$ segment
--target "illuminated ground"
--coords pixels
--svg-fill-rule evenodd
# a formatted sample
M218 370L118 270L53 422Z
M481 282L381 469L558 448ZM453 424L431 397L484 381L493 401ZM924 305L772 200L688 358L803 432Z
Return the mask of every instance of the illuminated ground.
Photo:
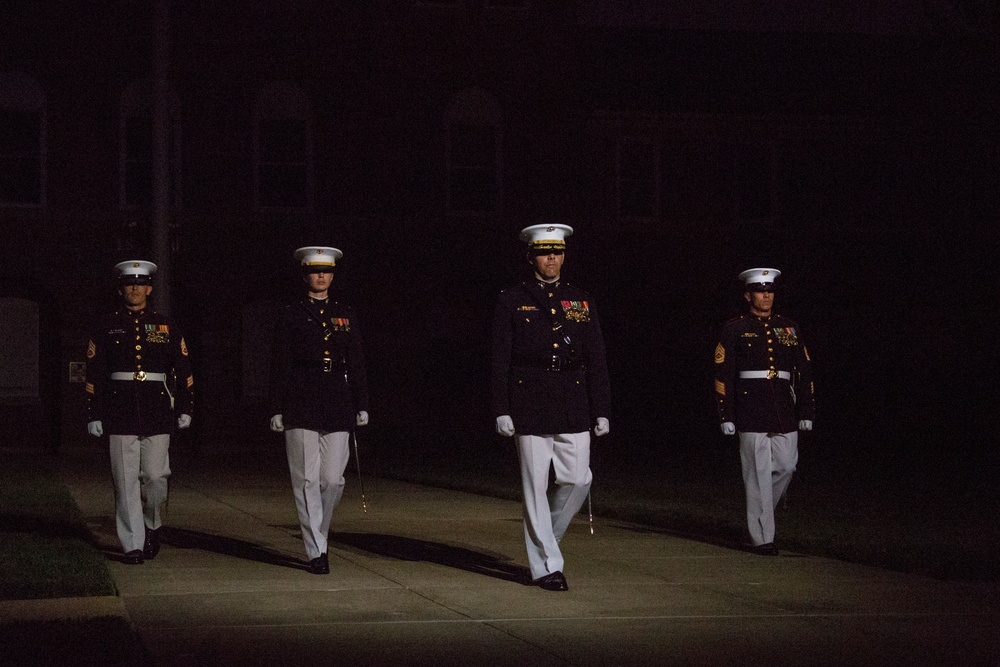
M126 611L159 665L219 664L480 665L794 665L998 664L1000 656L995 617L1000 608L999 585L940 581L791 553L768 558L596 517L592 536L583 514L563 541L570 592L553 594L527 585L518 503L373 478L364 479L368 513L362 513L358 479L349 476L346 497L334 517L330 576L313 576L304 570L304 555L285 470L248 454L245 464L175 459L166 543L156 560L137 567L110 562ZM113 499L104 453L95 449L70 456L63 474L95 535L112 559L117 551L112 515Z

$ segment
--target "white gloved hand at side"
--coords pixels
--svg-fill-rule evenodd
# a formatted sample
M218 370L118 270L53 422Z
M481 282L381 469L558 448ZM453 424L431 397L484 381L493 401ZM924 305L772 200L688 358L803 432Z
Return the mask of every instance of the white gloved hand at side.
M369 421L369 414L365 411L359 411L356 416L356 426L366 426Z
M593 430L595 436L600 437L609 433L610 428L608 419L604 417L599 417L595 426Z
M723 435L734 435L736 432L736 428L734 423L728 421L721 424L720 427Z
M178 416L177 421L178 429L185 429L189 427L191 423L191 416L187 414L182 414Z
M813 426L812 420L799 420L799 431L811 431Z
M97 437L101 437L103 434L103 426L101 420L95 420L89 422L87 426L88 432L91 436Z
M496 429L497 433L506 437L512 437L515 433L514 425L512 419L509 415L498 416L496 420Z
M277 432L283 432L284 428L281 414L276 414L271 418L270 423L270 427L272 431Z

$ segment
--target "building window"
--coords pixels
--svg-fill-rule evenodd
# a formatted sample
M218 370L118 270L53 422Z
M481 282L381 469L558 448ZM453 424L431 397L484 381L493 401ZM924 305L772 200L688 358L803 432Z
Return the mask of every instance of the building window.
M736 211L738 218L745 220L768 220L773 214L772 193L772 167L771 152L767 147L756 145L740 145L736 151L734 183L735 187Z
M40 396L40 319L39 308L36 302L20 298L0 297L0 333L3 337L4 343L0 348L0 403L15 403L36 401Z
M149 206L153 202L153 125L151 116L131 116L125 118L123 134L124 141L121 200L124 207L142 205Z
M495 213L499 211L501 196L501 141L499 108L491 95L480 90L469 90L456 95L449 110L447 165L447 208L454 213Z
M0 205L11 206L40 207L45 203L45 136L46 126L45 101L40 89L31 77L16 74L0 74Z
M449 208L454 211L482 212L487 213L496 211L498 190L497 183L496 154L497 137L495 128L455 123L451 128L450 171L449 186Z
M308 202L307 184L308 180L307 138L306 125L303 120L291 118L263 118L259 125L259 205L266 207L281 207L304 208Z
M650 139L633 137L623 137L618 141L617 163L618 216L622 218L646 219L659 217L659 175L660 167L659 154L656 143Z
M311 130L308 111L309 106L303 93L289 84L273 84L259 95L255 117L255 136L254 147L256 204L260 207L281 208L311 208L313 201L313 156Z
M148 81L135 81L122 94L119 124L119 200L122 208L152 207L154 199L153 171L154 167L153 106L152 83ZM171 92L168 96L168 131L167 164L169 200L175 208L179 208L181 201L181 154L179 101Z

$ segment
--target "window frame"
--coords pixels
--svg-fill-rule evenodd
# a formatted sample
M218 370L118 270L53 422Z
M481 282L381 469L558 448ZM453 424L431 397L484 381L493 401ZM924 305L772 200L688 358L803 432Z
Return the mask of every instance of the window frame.
M264 85L258 93L254 106L252 125L253 205L259 210L278 211L312 211L315 206L315 162L314 135L310 102L304 92L295 83L277 81ZM265 161L262 152L262 124L268 120L285 121L296 121L302 124L304 142L301 161L282 162ZM304 201L302 205L264 203L262 197L266 166L271 165L301 165L304 171L303 178Z
M153 207L155 199L153 176L154 147L153 130L154 117L152 80L136 80L129 84L122 94L119 106L119 125L118 129L119 145L118 199L120 210L131 211ZM179 100L171 89L168 93L168 109L169 143L168 168L170 196L171 209L180 210L183 199L183 186L182 131ZM148 201L134 200L129 191L131 175L134 170L131 165L146 163L131 159L128 125L130 119L142 119L149 118L149 149L148 176L150 184Z
M616 214L620 220L630 220L643 221L656 220L660 218L662 209L662 160L660 144L657 140L651 137L639 134L624 134L617 138L615 149L615 184ZM649 214L637 213L625 210L626 200L626 190L622 184L626 182L639 181L633 177L626 181L624 173L626 170L624 162L627 145L649 149L652 160L652 173L648 175L652 186L650 195L651 199L649 203L651 210Z
M47 106L45 94L34 78L22 73L0 73L0 108L13 113L25 112L38 115L37 186L37 201L17 201L0 197L0 208L11 209L41 209L47 206ZM4 165L19 159L27 159L34 163L35 153L20 155L15 152L9 155L0 154L0 164Z
M775 151L773 145L765 141L741 141L734 148L732 160L733 177L732 196L734 219L741 223L760 224L772 222L776 216ZM761 195L757 198L765 202L762 207L766 209L763 215L745 215L746 207L750 206L747 194L752 186ZM752 153L758 153L763 156L764 165L761 176L759 168L751 174L750 170L741 166L753 157ZM751 181L753 174L757 175Z
M472 215L493 216L501 214L504 200L503 161L503 134L500 108L492 94L480 89L466 89L453 95L446 117L445 165L445 208L450 215ZM482 209L459 207L456 201L456 173L476 171L490 172L492 179L491 208ZM480 165L470 166L456 164L457 135L456 127L486 128L492 132L493 156L482 154L486 158Z

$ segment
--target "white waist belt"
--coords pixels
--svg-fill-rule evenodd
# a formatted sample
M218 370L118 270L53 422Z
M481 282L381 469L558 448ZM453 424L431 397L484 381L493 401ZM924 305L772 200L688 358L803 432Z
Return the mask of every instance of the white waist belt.
M757 371L740 371L738 376L742 379L773 379L776 377L780 379L789 380L791 379L791 374L786 371L780 371L761 370Z
M165 382L167 376L163 373L149 373L142 371L133 372L111 372L111 380L134 381L147 381Z

